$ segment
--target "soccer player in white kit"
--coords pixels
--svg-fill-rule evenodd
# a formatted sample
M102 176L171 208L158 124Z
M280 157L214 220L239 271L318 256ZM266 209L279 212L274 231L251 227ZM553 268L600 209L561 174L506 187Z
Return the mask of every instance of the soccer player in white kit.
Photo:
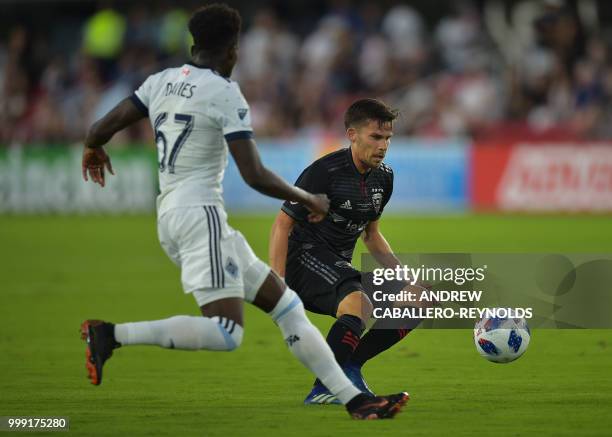
M157 200L158 232L161 245L167 254L180 268L184 292L193 295L201 309L202 317L181 315L162 320L114 324L97 320L86 320L81 327L82 338L87 341L86 364L91 382L97 386L101 383L103 365L117 347L132 345L155 345L174 349L230 351L241 345L243 334L243 300L250 302L270 315L280 329L291 352L325 384L345 405L350 415L358 419L392 418L409 398L406 393L377 397L362 393L345 376L320 332L307 320L301 300L267 265L257 258L242 235L228 225L222 194L222 182L229 149L245 181L255 190L273 197L302 203L311 211L309 220L320 221L328 213L329 201L325 195L312 194L290 185L262 165L252 135L249 107L237 83L228 79L236 62L241 19L237 11L224 5L215 4L199 9L190 19L189 28L194 40L192 51L193 62L177 68L170 68L148 77L138 90L119 104L90 128L85 143L82 164L83 178L105 186L105 170L113 173L110 160L103 147L116 132L145 117L150 118L158 150L160 193Z

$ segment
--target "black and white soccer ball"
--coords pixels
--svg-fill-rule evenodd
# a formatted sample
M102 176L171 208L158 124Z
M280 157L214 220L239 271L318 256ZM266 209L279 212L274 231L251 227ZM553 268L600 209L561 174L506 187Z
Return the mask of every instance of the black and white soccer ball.
M500 363L508 363L517 359L522 356L529 346L531 333L525 319L521 318L484 317L476 323L474 330L474 339L475 345L480 355L491 362Z

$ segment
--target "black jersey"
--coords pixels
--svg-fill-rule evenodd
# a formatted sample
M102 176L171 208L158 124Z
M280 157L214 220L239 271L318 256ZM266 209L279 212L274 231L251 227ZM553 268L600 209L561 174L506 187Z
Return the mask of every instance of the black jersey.
M308 210L299 203L286 201L281 209L294 219L296 223L289 237L291 242L300 243L307 243L317 246L323 245L347 261L351 261L355 245L357 240L369 222L378 220L391 196L393 188L393 173L390 167L383 163L376 169L372 169L364 174L360 174L354 164L350 147L329 154L317 160L302 172L295 185L312 193L326 193L330 200L330 210L324 220L318 223L307 222Z

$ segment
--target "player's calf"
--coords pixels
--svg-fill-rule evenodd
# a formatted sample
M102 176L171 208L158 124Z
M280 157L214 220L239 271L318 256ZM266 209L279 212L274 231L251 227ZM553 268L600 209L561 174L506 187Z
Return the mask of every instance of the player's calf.
M368 297L362 291L354 291L345 296L339 303L336 315L337 319L335 323L331 326L326 339L338 363L342 366L346 363L359 344L361 336L365 328L366 321L370 318L372 311L372 305Z
M115 328L115 334L117 341L124 345L157 345L169 349L230 351L236 349L242 343L243 335L243 328L235 321L222 316L206 317L198 317L181 315L162 320L117 324Z
M165 348L191 350L201 349L219 351L232 351L241 345L243 337L243 330L242 326L229 318L217 316L211 318L205 317L176 316L163 320L126 323L116 325L98 320L86 320L81 326L81 338L87 342L86 357L86 366L91 383L98 386L102 380L102 370L105 363L112 355L113 350L123 345L157 345Z
M258 291L253 303L268 313L279 327L286 342L291 352L309 369L345 404L360 393L343 373L318 329L310 322L306 316L303 304L295 292L286 286L275 273L271 272Z
M372 305L368 297L362 291L355 291L348 294L340 301L337 311L337 320L330 328L326 340L338 364L342 366L347 376L356 387L363 392L371 393L359 372L348 372L344 367L359 344L361 336L365 328L365 323L372 311ZM311 390L304 400L304 404L329 404L329 392L320 379L316 379Z
M289 288L287 288L275 308L269 313L280 329L291 352L324 383L324 385L344 403L348 401L360 393L344 374L336 362L332 353L317 328L310 322L306 316L303 304L295 292Z

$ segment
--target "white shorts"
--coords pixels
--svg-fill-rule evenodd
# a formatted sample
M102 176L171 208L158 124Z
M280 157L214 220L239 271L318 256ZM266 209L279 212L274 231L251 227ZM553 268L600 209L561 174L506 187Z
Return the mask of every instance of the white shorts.
M241 233L227 225L227 215L222 207L209 205L170 209L158 218L158 235L162 247L171 260L181 268L181 278L184 292L193 294L197 302L201 306L220 299L238 297L252 303L262 284L270 272L270 268L256 256Z

